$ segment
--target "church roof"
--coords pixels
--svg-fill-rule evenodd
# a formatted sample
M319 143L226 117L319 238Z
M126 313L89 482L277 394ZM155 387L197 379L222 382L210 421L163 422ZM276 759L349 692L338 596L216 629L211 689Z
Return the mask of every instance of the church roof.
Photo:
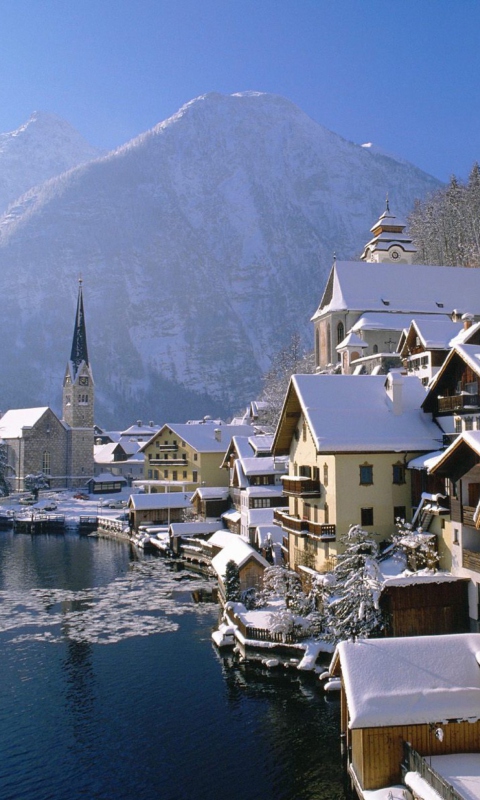
M419 314L437 314L442 313L451 314L454 309L480 315L480 270L461 267L452 267L412 264L389 264L359 261L337 261L333 267L319 307L313 318L317 318L328 312L343 311L402 313L409 314L412 318Z
M73 367L73 375L74 377L83 361L87 366L89 365L87 345L86 330L83 302L82 282L79 280L79 290L78 294L76 315L70 360Z
M36 407L38 408L15 409L7 411L0 420L0 437L6 439L22 438L23 433L23 428L32 428L38 422L48 409L48 407Z

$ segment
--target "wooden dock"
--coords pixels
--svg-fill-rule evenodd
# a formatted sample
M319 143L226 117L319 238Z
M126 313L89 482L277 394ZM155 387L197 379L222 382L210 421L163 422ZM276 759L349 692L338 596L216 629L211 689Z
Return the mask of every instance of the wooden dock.
M99 536L104 536L123 539L130 540L130 530L126 521L110 517L103 517L99 516L97 519L97 532Z
M79 527L78 525L80 535L87 535L97 530L98 526L98 517L95 515L86 516L88 515L81 515L79 518Z
M32 534L43 534L50 533L63 534L65 531L65 516L57 514L48 514L28 513L28 514L15 516L13 525L15 533Z

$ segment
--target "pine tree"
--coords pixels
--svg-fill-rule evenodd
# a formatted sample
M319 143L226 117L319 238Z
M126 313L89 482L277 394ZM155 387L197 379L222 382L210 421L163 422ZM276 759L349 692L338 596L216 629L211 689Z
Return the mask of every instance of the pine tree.
M382 616L378 606L378 602L381 586L377 559L378 555L378 546L374 539L359 526L350 526L349 532L342 538L346 550L337 557L337 562L333 572L334 581L327 589L327 597L324 608L327 637L334 642L360 637L365 638L382 629Z
M272 360L271 367L264 377L264 384L260 399L267 404L267 410L265 414L265 422L273 427L277 424L292 374L308 374L313 372L315 367L314 360L314 354L308 352L303 348L300 335L295 333L288 344L278 352Z
M238 602L240 601L240 579L238 566L232 559L226 563L226 569L224 577L225 593L227 601Z

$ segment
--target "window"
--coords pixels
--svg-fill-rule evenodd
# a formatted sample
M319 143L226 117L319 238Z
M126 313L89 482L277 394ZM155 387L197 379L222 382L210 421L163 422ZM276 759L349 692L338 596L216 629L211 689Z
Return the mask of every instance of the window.
M372 526L374 523L374 519L373 508L361 508L361 526Z
M152 479L152 469L148 469L147 472L147 477L148 479Z
M339 322L337 326L337 344L341 343L345 337L344 330L344 326L342 322Z
M393 465L392 469L393 471L393 475L392 480L393 484L405 484L405 465L398 463Z
M196 461L198 460L198 455L199 454L195 453L193 455L193 460Z
M186 479L187 477L187 471L183 471L183 479Z
M406 519L406 507L404 506L397 506L395 507L394 508L394 522L395 524L399 520L405 521Z
M44 451L42 459L42 472L46 475L50 475L51 473L50 455L49 451Z
M178 472L174 470L172 473L172 478L175 482L178 478Z
M373 354L378 354L378 345L376 344L374 344L372 350Z
M182 458L185 462L187 459L187 454L185 453L182 454Z
M269 508L270 506L270 499L268 498L254 498L253 501L253 505L250 507L257 508Z
M466 417L465 420L465 430L473 430L473 418L471 417Z
M168 470L164 470L164 478L168 479Z
M198 473L197 471L193 471L192 474L192 482L196 483L197 481L198 483Z
M307 426L306 421L303 421L302 430L302 439L304 442L307 441Z
M461 433L462 431L462 422L461 418L457 417L456 419L455 417L455 433Z
M325 503L324 506L324 522L325 524L329 524L329 507L327 503Z
M307 520L310 520L310 504L306 503L304 503L303 512L303 518Z
M328 464L325 463L323 467L323 482L325 486L328 486Z
M311 478L311 467L307 465L301 465L299 469L299 476L309 478Z
M371 465L365 464L360 466L360 485L373 485L373 466Z

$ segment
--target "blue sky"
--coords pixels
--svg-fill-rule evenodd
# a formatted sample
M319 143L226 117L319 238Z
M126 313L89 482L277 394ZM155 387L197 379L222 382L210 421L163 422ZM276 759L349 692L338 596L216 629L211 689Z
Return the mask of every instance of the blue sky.
M112 149L164 119L193 97L212 91L226 93L254 90L276 93L289 98L317 121L355 143L371 141L445 180L453 173L464 179L476 159L480 160L480 2L471 0L0 0L0 131L14 130L36 110L51 111L68 120L94 145Z

